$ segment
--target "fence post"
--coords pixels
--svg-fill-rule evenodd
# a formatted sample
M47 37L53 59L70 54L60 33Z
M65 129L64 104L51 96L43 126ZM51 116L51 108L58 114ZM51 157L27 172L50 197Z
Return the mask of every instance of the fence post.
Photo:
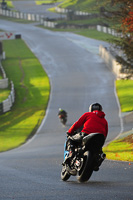
M2 57L3 51L3 46L1 40L0 42L0 59Z
M0 103L0 114L4 113L3 112L3 103Z

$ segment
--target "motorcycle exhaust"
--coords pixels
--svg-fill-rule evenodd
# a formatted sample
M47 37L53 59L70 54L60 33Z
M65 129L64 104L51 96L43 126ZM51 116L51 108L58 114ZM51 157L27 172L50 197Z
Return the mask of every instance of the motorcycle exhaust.
M105 160L104 159L106 158L106 154L104 153L101 154L101 159Z

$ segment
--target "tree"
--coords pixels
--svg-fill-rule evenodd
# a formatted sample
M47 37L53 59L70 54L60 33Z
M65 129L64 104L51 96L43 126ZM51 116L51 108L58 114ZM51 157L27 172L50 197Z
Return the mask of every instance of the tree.
M123 32L127 33L130 32L128 33L133 33L133 11L130 11L128 14L128 16L122 20L122 24Z
M122 33L120 40L113 40L113 41L115 44L115 48L123 51L123 56L121 56L117 55L116 57L118 62L122 64L124 67L125 71L131 73L129 74L133 75L133 2L130 0L114 0L110 2L113 3L112 9L114 5L115 6L115 10L111 11L112 10L108 11L111 13L114 20L118 20L119 24L120 22L120 26L121 27L117 28L117 31Z

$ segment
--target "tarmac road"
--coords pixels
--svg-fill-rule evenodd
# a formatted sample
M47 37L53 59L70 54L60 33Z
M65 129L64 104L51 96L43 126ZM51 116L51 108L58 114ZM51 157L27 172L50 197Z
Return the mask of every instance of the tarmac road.
M48 9L52 7L56 7L59 3L48 4L42 5L37 5L36 6L35 1L31 0L32 1L28 1L24 0L26 1L12 1L14 8L12 9L14 9L21 12L28 13L37 14L41 15L45 18L64 18L65 16L65 15L52 12L49 12Z
M119 117L119 105L118 105L114 90L114 84L115 76L108 69L98 55L98 50L99 44L103 44L107 46L108 44L80 36L71 33L51 32L51 31L35 27L32 25L26 25L0 20L0 29L8 31L14 31L22 34L22 37L30 48L38 58L49 76L51 85L51 94L46 116L36 135L28 143L17 149L0 154L0 200L9 200L13 199L18 200L22 199L25 200L67 200L71 198L74 200L101 200L105 199L112 200L132 200L133 196L132 189L133 185L132 178L133 171L132 166L127 162L123 162L105 161L98 172L94 172L92 176L88 182L83 184L77 182L76 177L72 177L66 182L62 182L60 178L61 166L63 158L63 148L65 137L65 133L74 121L78 119L84 112L88 111L89 104L97 101L102 104L109 124L109 134L107 140L107 142L111 140L117 136L121 130L121 125ZM68 122L66 127L62 127L57 117L58 107L64 108L68 113Z

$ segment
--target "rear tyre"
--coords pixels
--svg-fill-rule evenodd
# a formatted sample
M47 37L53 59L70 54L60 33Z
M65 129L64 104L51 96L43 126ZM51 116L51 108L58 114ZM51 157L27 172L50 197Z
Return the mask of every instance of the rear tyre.
M66 165L64 165L63 167L62 165L61 178L63 181L67 181L70 177L71 175L67 172L66 167Z
M67 120L64 118L62 120L61 118L61 122L64 126L65 125Z
M78 173L78 174L77 178L79 182L84 182L88 181L91 176L93 172L93 157L91 153L91 152L88 151L84 153L84 158L83 165L81 169Z

